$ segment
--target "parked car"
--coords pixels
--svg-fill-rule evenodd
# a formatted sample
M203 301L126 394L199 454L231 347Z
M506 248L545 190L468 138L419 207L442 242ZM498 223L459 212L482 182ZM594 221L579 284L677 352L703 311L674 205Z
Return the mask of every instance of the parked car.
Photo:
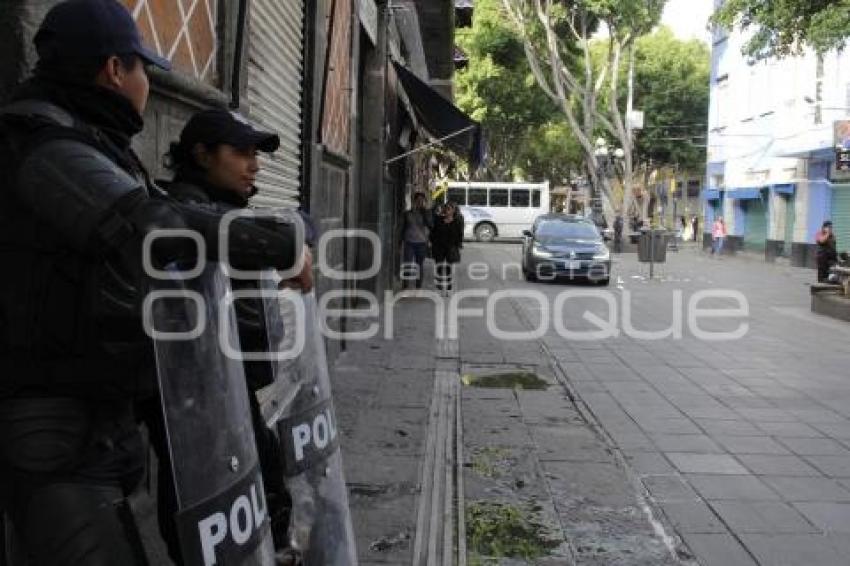
M563 277L574 279L585 279L601 285L609 285L612 261L610 254L599 228L588 218L573 215L555 214L546 214L537 218L531 229L523 231L522 260L522 268L526 279L530 281Z

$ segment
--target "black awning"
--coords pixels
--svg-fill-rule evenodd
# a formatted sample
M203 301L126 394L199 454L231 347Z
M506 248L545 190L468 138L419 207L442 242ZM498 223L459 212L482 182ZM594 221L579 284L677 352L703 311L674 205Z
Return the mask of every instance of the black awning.
M484 147L481 124L473 120L430 86L401 64L394 62L394 66L415 112L419 124L434 138L460 156L466 157L472 169L477 169L484 162Z

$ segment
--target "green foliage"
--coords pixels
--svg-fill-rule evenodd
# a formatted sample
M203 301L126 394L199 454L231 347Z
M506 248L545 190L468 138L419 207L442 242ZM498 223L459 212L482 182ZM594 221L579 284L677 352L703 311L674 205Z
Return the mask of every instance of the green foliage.
M850 0L729 0L714 14L713 22L728 29L739 24L743 29L752 28L756 31L745 47L744 52L753 57L782 56L800 53L804 47L809 46L821 53L846 46L850 33Z
M490 502L476 502L466 507L466 521L467 539L471 550L484 557L498 557L519 558L530 560L547 555L551 549L558 546L558 542L546 538L543 527L532 518L530 513L512 505Z
M469 56L469 66L455 74L456 100L459 107L483 124L487 136L489 157L488 168L490 176L503 180L523 178L561 182L567 178L570 167L576 168L581 160L571 149L564 120L555 104L536 86L527 63L521 39L508 24L501 10L501 0L480 0L476 5L473 27L468 30L458 30L457 43ZM553 162L560 166L552 167Z
M571 173L579 169L583 162L583 154L581 146L562 116L558 115L551 121L533 128L518 152L516 167L522 177L531 179L548 180L556 184L565 184L569 181Z
M501 0L477 0L473 28L458 31L458 43L470 58L468 67L456 74L456 99L459 106L484 125L489 143L489 175L500 180L526 179L550 181L554 184L564 184L584 166L585 156L576 136L568 126L563 111L539 89L527 63L521 38L502 11ZM708 111L710 54L707 47L699 41L679 41L669 29L659 28L655 33L635 39L636 58L634 107L645 111L645 130L638 132L636 149L639 160L652 159L654 164L678 164L684 168L699 168L705 163L705 150L693 141L704 136ZM657 23L665 2L658 0L584 0L573 4L585 10L586 24L591 33L602 20L616 33L643 33ZM567 19L571 14L560 2L557 27L562 46L562 57L575 76L584 79L583 58ZM609 40L599 40L592 43L591 60L596 72L600 71L608 58ZM619 76L621 112L626 109L627 62L624 55ZM597 108L607 111L610 91L604 87ZM598 122L587 135L591 140L603 134ZM571 102L580 115L578 100L572 96ZM540 30L531 29L536 42ZM579 18L572 18L572 26L579 25Z
M698 169L705 165L706 155L700 140L704 139L709 106L710 53L706 45L696 40L686 41L677 40L669 29L662 27L654 33L640 38L636 44L635 81L635 107L645 112L645 128L637 134L637 150L640 161L652 160L654 164L678 165L684 169Z
M606 23L611 33L621 39L627 34L637 37L649 32L659 23L666 0L582 0L574 3L574 4L585 9L593 15Z
M636 132L636 150L638 162L652 161L654 165L678 165L684 169L699 169L704 165L706 156L702 141L705 135L710 93L710 51L705 44L697 40L684 41L677 39L669 28L661 26L654 33L637 38L635 46L634 108L645 112L644 129ZM619 77L620 89L618 102L621 109L626 109L628 65L624 63L621 67ZM607 41L599 40L592 45L593 65L603 65ZM608 108L609 89L604 87L599 105Z

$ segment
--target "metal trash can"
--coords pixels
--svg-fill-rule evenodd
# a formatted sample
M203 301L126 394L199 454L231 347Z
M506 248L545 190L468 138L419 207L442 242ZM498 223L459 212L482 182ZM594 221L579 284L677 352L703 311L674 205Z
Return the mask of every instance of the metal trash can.
M639 237L638 244L638 258L640 262L647 262L662 263L666 262L666 257L669 238L669 234L665 231L655 230L648 230L642 232Z

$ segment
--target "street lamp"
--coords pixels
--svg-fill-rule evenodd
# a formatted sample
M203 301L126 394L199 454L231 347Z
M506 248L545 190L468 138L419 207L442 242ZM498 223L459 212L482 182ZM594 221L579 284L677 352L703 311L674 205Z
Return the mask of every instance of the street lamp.
M613 149L609 147L605 139L600 137L596 139L595 144L594 155L597 161L597 178L599 183L611 176L612 171L615 160L621 160L625 157L625 153L623 149L618 147ZM595 193L592 207L593 211L594 221L598 221L603 212L601 192L598 186L594 188Z

